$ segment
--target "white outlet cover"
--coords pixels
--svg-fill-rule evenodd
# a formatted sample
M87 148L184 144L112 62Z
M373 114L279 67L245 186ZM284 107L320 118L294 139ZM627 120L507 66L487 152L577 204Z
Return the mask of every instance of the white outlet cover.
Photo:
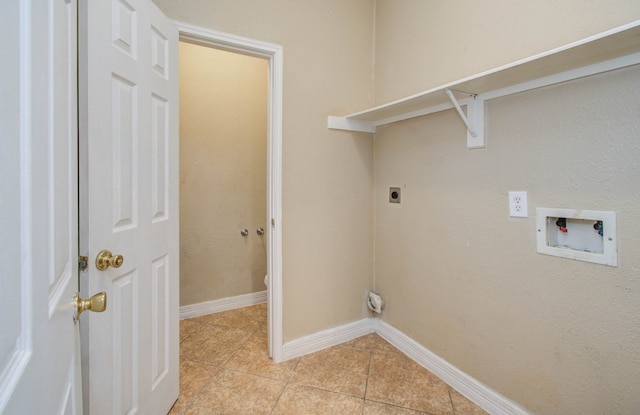
M509 211L511 217L528 217L528 208L527 191L509 191Z

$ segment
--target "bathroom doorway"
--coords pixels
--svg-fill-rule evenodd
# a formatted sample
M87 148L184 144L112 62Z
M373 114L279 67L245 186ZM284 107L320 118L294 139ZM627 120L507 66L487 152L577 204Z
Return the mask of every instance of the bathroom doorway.
M209 305L220 301L233 306L240 299L266 293L268 314L269 354L277 362L282 360L282 232L281 228L282 148L282 48L277 45L175 22L180 32L180 55L206 54L195 58L196 62L186 70L181 68L181 274L181 318L222 310L205 310ZM221 70L232 76L254 74L249 78L222 81L209 79L198 79L192 69L210 77ZM206 139L217 135L237 148L231 152L217 141L213 145ZM218 131L210 122L224 122L228 126ZM227 270L226 275L216 282L220 270ZM190 86L182 86L185 77L189 77ZM196 253L208 258L193 260ZM215 259L216 265L206 265L210 259ZM189 103L187 93L196 99ZM210 95L216 95L219 102L214 102ZM265 275L268 275L267 288L265 292ZM233 85L245 91L229 89ZM182 136L193 135L186 142ZM245 98L254 98L250 104Z
M180 97L180 305L190 305L254 294L257 301L266 297L265 277L267 265L265 228L267 219L267 130L268 60L182 41L179 43Z

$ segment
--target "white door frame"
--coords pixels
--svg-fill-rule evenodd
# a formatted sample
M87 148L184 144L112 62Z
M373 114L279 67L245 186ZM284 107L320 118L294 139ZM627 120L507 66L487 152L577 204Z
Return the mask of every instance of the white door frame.
M275 363L283 360L282 301L282 106L283 84L283 48L279 45L255 40L175 21L179 32L180 40L260 58L267 59L269 63L268 107L267 178L267 219L270 224L267 228L268 317L269 333L269 353Z

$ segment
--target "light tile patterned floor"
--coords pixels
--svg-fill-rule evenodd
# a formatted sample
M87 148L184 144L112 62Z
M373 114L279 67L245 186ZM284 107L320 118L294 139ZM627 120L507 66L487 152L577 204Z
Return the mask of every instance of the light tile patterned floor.
M476 415L484 412L434 375L404 355L376 334L365 336L337 346L279 364L273 364L267 353L266 306L263 304L180 321L180 396L169 415L213 414L320 415L334 414L381 415Z

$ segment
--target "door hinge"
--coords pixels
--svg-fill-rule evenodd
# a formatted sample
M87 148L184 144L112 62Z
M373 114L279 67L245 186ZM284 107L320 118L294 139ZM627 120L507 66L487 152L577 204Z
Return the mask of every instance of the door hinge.
M86 271L88 267L88 256L79 256L78 261L79 271Z

